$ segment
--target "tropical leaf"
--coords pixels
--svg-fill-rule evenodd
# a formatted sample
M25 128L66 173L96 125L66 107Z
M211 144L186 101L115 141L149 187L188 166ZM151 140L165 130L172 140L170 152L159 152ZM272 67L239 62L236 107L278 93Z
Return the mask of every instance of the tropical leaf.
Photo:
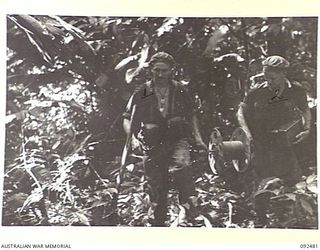
M45 184L52 180L51 174L49 169L47 168L43 165L38 165L32 169L32 171L39 182L41 184Z
M179 210L180 208L177 218L171 223L170 227L177 227L181 225L183 223L185 223L186 217L186 210L183 206L179 205Z
M139 64L137 68L131 68L126 71L126 73L125 78L127 83L131 83L134 77L136 77L140 72L146 65L146 61L148 57L149 53L149 46L145 44L142 48L140 53L140 57L138 63Z
M315 182L313 182L309 184L308 183L307 188L308 190L316 194L319 193L319 188L318 190L317 183Z
M258 190L273 190L278 188L281 187L282 183L282 180L278 178L274 177L269 177L264 179L259 183Z
M307 177L309 178L306 179L306 183L309 184L310 184L316 181L317 179L317 175L313 174Z
M142 69L145 65L145 63L148 57L149 53L149 48L150 48L146 43L142 48L140 54L141 54L140 58L138 62L139 63L139 67L138 68Z
M119 202L120 203L124 203L124 204L128 203L131 198L131 195L120 195L122 196L119 195L118 203Z
M44 49L42 44L41 43L36 41L33 36L28 33L26 33L26 34L28 38L32 45L33 44L35 46L42 56L44 60L50 64L51 65L53 65L54 64L52 56Z
M118 193L118 190L115 188L106 188L108 189L104 190L110 194L114 194Z
M75 212L75 216L78 218L81 223L87 226L90 226L90 221L88 217L87 216L80 212Z
M17 15L18 18L24 20L24 23L27 28L33 31L33 33L41 34L46 35L47 35L52 39L54 39L54 36L48 31L47 26L34 17L29 15Z
M304 209L306 211L311 215L312 215L314 214L313 209L309 202L303 199L300 199L300 203L301 205Z
M85 40L84 33L81 29L77 28L70 24L64 21L64 20L57 16L49 16L60 23L59 24L69 32L71 33L73 37L77 39L80 43L86 47L95 55L97 55L97 54L94 48Z
M41 25L41 23L34 18L30 16L26 15L19 15L15 17L11 16L7 16L11 20L19 27L24 31L28 38L31 44L33 44L42 56L43 59L51 65L54 65L53 58L45 48L43 42L41 42L41 37L42 39L46 38L48 40L52 40L53 37L49 35L48 31ZM49 36L49 39L48 37L44 36Z
M178 18L175 17L171 18L167 18L164 20L162 25L156 31L157 36L159 37L163 35L164 33L169 32L177 25L182 22L183 22L183 20L182 18Z
M213 61L216 62L220 62L227 58L233 58L238 62L242 62L246 60L238 54L236 53L228 53L230 54L226 54L216 58L215 57Z
M304 181L302 182L300 182L295 185L295 187L299 190L305 189L307 186L306 182Z
M204 50L203 54L206 55L210 56L213 52L214 50L218 48L218 44L223 40L229 29L227 26L223 25L218 28L220 29L218 29L212 33L207 43L206 49Z
M286 198L287 196L289 200L297 201L296 200L296 195L294 194L289 194L291 193L287 194L286 193Z
M203 221L206 228L212 228L213 227L209 219L202 215L200 215L200 217Z
M52 25L56 25L55 26L66 28L65 29L74 35L79 38L83 38L85 34L82 30L74 26L69 23L65 22L62 18L59 17L54 15L50 15L51 20L47 21ZM55 20L57 22L52 22Z
M115 66L115 70L119 70L126 66L129 63L133 61L138 59L140 55L141 54L135 54L137 55L133 55L126 58L122 60Z
M133 172L135 165L134 164L130 164L126 166L126 168L129 172Z
M36 117L40 116L43 112L44 111L42 107L32 107L34 108L30 108L28 111L28 113L35 117Z
M138 68L131 68L127 70L125 74L125 79L127 83L131 83L133 79L133 78L137 76L139 72L137 69Z
M307 66L316 69L316 18L291 18L285 22L277 21L279 36L272 37L275 33L269 31L269 20L265 18L170 18L154 17L146 18L124 17L71 17L10 15L21 27L8 17L7 28L7 64L8 114L15 114L13 119L7 126L4 188L3 225L34 225L38 222L29 218L35 216L30 209L37 214L41 205L45 203L51 223L58 225L80 224L149 226L154 216L154 205L145 191L148 184L143 172L143 162L138 162L132 172L126 171L123 179L117 178L118 185L123 181L122 189L117 190L113 172L118 174L121 161L130 171L132 166L121 155L123 132L118 123L122 110L134 87L119 84L120 69L125 74L127 82L143 82L151 76L141 71L147 66L148 58L156 51L166 51L172 54L177 62L176 78L192 83L190 87L198 96L200 117L205 136L208 132L206 124L218 124L227 137L237 124L234 120L234 112L241 97L246 96L247 88L242 88L237 97L230 100L223 98L230 90L224 86L230 72L234 78L246 83L245 79L262 71L261 60L270 53L285 53L289 61L301 63L305 74L305 81L315 86L316 70L308 71ZM252 227L255 214L252 210L252 194L256 188L250 175L229 175L228 167L215 176L204 173L207 167L207 158L200 162L195 151L193 164L197 200L194 205L205 218L200 216L190 223L181 223L186 226ZM315 177L308 177L300 190L284 187L282 182L266 180L261 187L262 205L270 204L268 227L317 227L316 205L317 198ZM168 214L171 222L179 215L179 194L176 189L169 189L168 196ZM23 190L29 193L36 185L44 187L47 195L37 203L38 197L18 193L16 202L11 192ZM100 132L91 127L93 117L99 117ZM116 213L112 197L120 190ZM256 64L247 69L248 65L242 63L244 58L251 62L255 60ZM26 117L20 111L30 110L39 106ZM25 204L25 213L15 213ZM91 132L94 139L85 139ZM8 202L12 195L13 204ZM94 146L87 144L94 140ZM241 63L236 68L234 62ZM312 206L313 215L309 216ZM113 215L122 215L115 219ZM300 195L304 201L300 203Z
M263 25L265 26L261 27L260 32L264 32L268 30L269 28L269 26L267 25Z
M30 206L31 204L39 202L43 197L43 193L42 189L38 188L37 188L32 191L32 192L27 198L24 202L22 207L21 207L19 211L21 212L22 211Z

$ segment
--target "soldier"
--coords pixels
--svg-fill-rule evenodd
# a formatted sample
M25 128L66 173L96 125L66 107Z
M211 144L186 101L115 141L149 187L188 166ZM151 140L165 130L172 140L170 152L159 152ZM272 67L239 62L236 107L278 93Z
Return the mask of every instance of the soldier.
M252 163L259 183L264 179L270 177L277 177L283 180L287 186L293 185L299 181L301 177L301 170L298 164L297 158L293 150L292 145L303 141L310 135L311 121L311 113L307 101L306 93L302 86L296 81L289 81L286 76L286 71L289 66L289 62L281 56L271 56L263 61L263 73L265 81L251 89L240 105L237 115L239 124L247 133L251 140L253 140L253 158ZM302 128L293 138L292 144L287 139L279 133L281 127L289 125L302 118L303 123ZM256 197L255 200L255 208L260 220L266 220L265 214L268 202L262 201Z
M281 127L298 119L302 116L303 120L303 128L301 132L297 134L293 144L299 143L305 140L310 134L311 122L311 115L307 101L306 92L298 82L294 81L289 81L286 77L286 71L289 66L289 62L281 56L271 56L263 61L263 73L266 81L258 85L249 92L240 106L238 113L238 120L240 125L248 134L253 141L255 158L255 166L258 177L261 179L273 176L281 178L286 182L290 184L296 183L301 178L301 171L296 156L288 143L277 133Z
M174 60L172 56L164 52L157 52L151 59L149 63L152 75L152 79L136 90L130 99L123 117L124 117L123 125L124 129L127 134L133 133L133 143L138 141L142 146L144 153L147 157L145 169L149 185L149 193L152 201L156 203L154 216L155 216L154 226L165 226L167 207L166 209L169 175L171 176L179 192L179 200L188 212L194 204L195 187L190 166L190 136L192 135L197 145L203 148L206 148L200 134L194 106L186 88L180 83L172 79L172 73L174 65Z

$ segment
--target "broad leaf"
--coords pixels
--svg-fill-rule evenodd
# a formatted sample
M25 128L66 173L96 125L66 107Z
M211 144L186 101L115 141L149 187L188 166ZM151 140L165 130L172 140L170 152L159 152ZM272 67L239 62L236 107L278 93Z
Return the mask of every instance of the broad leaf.
M306 183L309 184L310 184L315 181L317 180L317 175L313 174L307 177L309 178L306 179Z
M246 60L239 55L240 54L234 53L228 53L230 54L226 54L216 58L214 58L214 62L220 62L224 60L226 58L233 58L238 62L242 62Z
M105 191L111 194L119 193L117 192L119 191L115 188L107 188Z
M219 29L213 32L209 39L207 43L207 46L203 53L205 55L206 55L210 56L215 49L217 49L219 43L223 40L229 29L227 26L223 25L219 27Z
M115 70L119 70L121 69L129 63L133 61L138 59L139 58L139 54L135 54L137 55L133 55L126 58L122 60L115 66Z
M121 203L127 204L131 198L131 195L122 195L120 199L120 194L119 197L118 202Z
M36 117L40 116L43 112L43 108L41 107L35 107L31 108L29 111L28 109L29 114L30 114Z
M43 193L41 189L39 188L37 188L32 191L32 192L24 202L23 206L21 207L20 211L22 211L27 208L29 208L27 207L33 203L39 202L43 197Z
M178 227L180 224L185 222L186 216L186 210L183 206L179 205L180 210L177 217L172 223L170 226L171 227Z
M208 220L205 216L201 215L199 216L203 219L205 227L210 228L212 228L213 227L210 221L209 222L209 218Z
M41 38L49 34L47 30L34 18L30 16L26 15L20 15L22 16L18 16L14 17L8 16L10 20L11 20L20 28L24 31L28 38L31 44L33 44L40 53L45 61L52 65L54 64L53 59L51 55L49 55L48 51L44 48L44 44L41 42Z
M81 223L85 225L90 226L90 222L87 216L82 213L78 212L75 213L75 214Z
M269 26L268 25L264 25L260 30L261 34L262 33L268 30L269 28Z
M127 70L125 75L125 79L127 83L131 83L134 77L138 75L139 71L138 73L137 68L131 68Z
M309 202L303 199L301 199L300 202L302 206L305 210L306 211L311 215L313 215L314 211L313 213L313 209Z
M320 191L319 190L317 186L317 183L315 182L310 183L308 186L307 184L307 189L312 192L316 194Z
M302 181L304 182L300 182L295 185L297 189L305 189L307 185L306 182Z
M126 166L126 168L129 172L133 172L135 165L134 164L130 164Z
M141 68L140 69L144 67L145 65L145 63L148 57L149 51L149 47L146 43L142 48L141 50L139 62L139 67L137 68Z
M163 23L161 27L156 30L157 36L159 37L163 35L164 33L169 32L175 27L173 26L175 26L179 24L179 22L183 22L183 19L180 19L175 17L173 18L166 18Z
M64 21L64 20L57 16L49 16L59 22L62 27L72 34L72 36L76 38L81 44L82 45L87 48L95 55L97 55L97 54L94 48L86 41L84 37L84 33L81 29L77 28L70 24Z
M287 196L289 200L297 201L296 200L296 195L294 194L288 193L290 194L285 194L286 198Z
M142 48L140 54L139 52L140 56L138 63L139 64L137 68L131 68L126 71L126 73L125 78L127 83L131 83L134 77L138 75L142 69L143 68L146 66L146 61L148 57L149 53L149 48L150 48L147 44L143 44L145 45Z

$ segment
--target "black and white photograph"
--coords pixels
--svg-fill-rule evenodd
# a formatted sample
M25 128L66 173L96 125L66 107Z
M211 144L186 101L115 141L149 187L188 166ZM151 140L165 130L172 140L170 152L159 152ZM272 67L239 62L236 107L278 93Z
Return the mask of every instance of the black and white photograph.
M215 16L207 17L103 16L6 14L6 90L5 143L1 218L2 227L21 226L191 227L200 228L318 229L317 146L316 142L318 16L273 16L259 17Z

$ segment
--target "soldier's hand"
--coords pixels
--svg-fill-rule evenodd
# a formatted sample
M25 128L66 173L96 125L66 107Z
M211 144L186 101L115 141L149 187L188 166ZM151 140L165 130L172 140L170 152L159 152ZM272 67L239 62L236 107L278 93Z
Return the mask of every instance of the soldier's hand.
M297 144L307 139L310 133L310 130L306 130L301 132L297 135L296 134L296 139L293 143L293 144Z

